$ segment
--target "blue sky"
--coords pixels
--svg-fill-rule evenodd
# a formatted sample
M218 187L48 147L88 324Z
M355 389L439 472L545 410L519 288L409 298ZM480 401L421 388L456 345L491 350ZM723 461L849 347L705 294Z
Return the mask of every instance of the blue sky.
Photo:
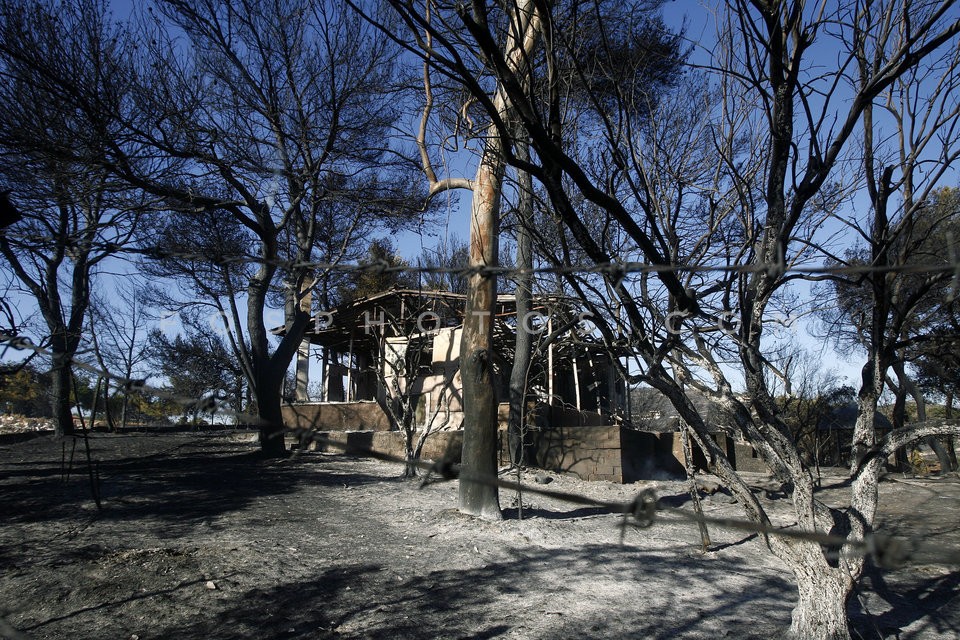
M442 201L437 224L424 229L418 233L410 232L398 235L393 238L401 254L409 260L414 261L424 247L434 247L441 239L456 236L466 240L468 233L468 213L471 195L467 192L461 192L455 195L441 196ZM694 55L695 61L708 53L715 34L713 19L714 14L707 4L688 0L677 0L666 3L664 11L668 24L679 25L686 21L688 37L698 45ZM856 382L862 361L848 362L834 352L829 346L810 336L806 329L806 321L801 321L791 328L798 342L817 356L825 367L836 369L841 375L852 382ZM472 177L475 167L475 159L471 156L454 159L453 175ZM117 18L126 17L134 3L130 0L110 0ZM283 315L276 309L268 319L268 324L281 324ZM821 52L824 56L824 65L828 66L832 62L826 52ZM175 324L168 321L166 325L175 330Z

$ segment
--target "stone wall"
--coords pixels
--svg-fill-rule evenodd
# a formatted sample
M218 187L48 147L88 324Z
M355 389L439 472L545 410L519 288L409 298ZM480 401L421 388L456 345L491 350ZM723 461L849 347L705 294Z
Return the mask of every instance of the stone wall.
M285 427L331 431L389 431L390 425L387 417L376 401L358 401L352 402L302 403L281 406Z
M638 480L662 480L685 478L685 471L682 462L682 449L679 453L679 459L675 449L680 443L677 432L646 432L629 429L621 429L621 441L623 453L623 468L624 482L634 482Z
M651 438L657 441L651 445L644 445L645 449L651 451L653 455L642 457L642 465L637 469L638 479L659 479L666 476L681 477L685 474L683 462L684 458L681 439L679 431L659 432L629 431L630 437L650 443ZM710 435L718 443L736 471L757 472L765 472L769 470L749 444L737 443L734 439L722 432L717 432ZM691 439L694 466L697 471L708 471L706 458L695 442Z
M361 455L371 450L399 458L405 458L405 435L396 431L316 431L313 435L332 442L320 442L312 441L306 445L307 450L334 453L343 453ZM422 459L433 461L439 460L449 453L452 462L459 462L462 443L462 431L444 431L431 434L424 444ZM290 438L289 445L298 446L296 439Z
M526 452L527 464L548 470L573 473L583 479L628 483L643 480L681 479L685 476L682 447L679 432L644 432L611 425L598 426L572 426L549 429L532 429L527 433ZM712 436L724 450L736 469L742 471L765 472L766 468L750 446L737 444L725 434L717 433ZM500 465L509 465L505 429L502 425L500 432ZM698 447L694 446L694 465L700 471L706 471L706 461Z
M527 465L547 470L574 474L585 480L601 480L619 483L631 483L640 480L680 479L685 476L679 432L644 432L611 425L573 426L548 429L529 429L525 447ZM361 454L370 450L400 458L405 457L405 438L400 432L366 430L362 431L319 430L315 434L338 444L312 442L307 447L312 450ZM435 432L427 438L422 454L424 460L436 461L447 457L453 462L459 462L463 430ZM767 469L750 446L736 443L726 435L720 433L712 435L724 449L737 470L763 472ZM505 423L501 423L499 434L499 464L504 467L510 464ZM699 470L705 470L706 462L698 447L694 446L694 463Z
M572 473L585 480L606 480L619 483L624 481L620 429L616 426L574 426L549 429L532 429L527 433L526 452L527 464L547 470ZM507 437L505 429L501 429L499 433L501 466L509 464L509 456L506 445Z

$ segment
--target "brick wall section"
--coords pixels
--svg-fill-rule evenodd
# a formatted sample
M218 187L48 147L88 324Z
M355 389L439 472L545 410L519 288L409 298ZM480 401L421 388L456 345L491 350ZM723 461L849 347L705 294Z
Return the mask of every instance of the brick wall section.
M603 480L620 483L624 481L620 429L615 426L591 426L531 432L528 447L528 459L534 466L554 471L569 472L587 480ZM405 436L399 432L349 431L316 431L316 436L333 441L333 444L312 442L308 446L309 450L336 453L361 454L369 449L401 458L405 456ZM438 432L430 435L425 442L422 456L423 460L438 460L449 454L458 463L462 440L462 430ZM505 430L500 430L500 464L509 464ZM293 445L297 442L291 438L288 444Z
M735 455L735 466L736 470L750 472L765 473L769 471L765 462L757 455L755 450L750 445L746 444L734 443Z
M421 456L423 460L435 461L443 459L445 455L450 455L450 461L458 463L460 459L463 433L461 430L437 432L430 435L425 442ZM372 444L375 450L385 452L400 457L405 456L405 439L402 433L396 432L376 433Z

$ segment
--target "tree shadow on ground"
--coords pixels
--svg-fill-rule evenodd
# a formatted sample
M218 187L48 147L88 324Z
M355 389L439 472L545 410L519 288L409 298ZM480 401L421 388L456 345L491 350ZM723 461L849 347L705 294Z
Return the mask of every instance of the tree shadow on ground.
M851 627L855 638L900 638L904 629L910 627L911 635L915 635L922 629L934 631L941 637L960 637L960 572L956 571L950 573L925 578L914 573L887 572L868 562L864 577L851 603ZM870 610L882 608L888 609L880 613ZM871 599L875 602L865 606Z
M610 509L602 507L580 507L565 511L563 510L542 508L538 507L524 507L521 511L515 507L513 508L507 508L502 510L503 518L507 520L517 520L533 518L538 518L552 520L570 520L574 519L608 514L612 512Z
M417 575L398 577L374 565L330 569L310 578L270 589L237 592L223 609L179 627L163 630L166 637L240 638L252 633L263 638L356 638L379 637L416 639L520 637L673 638L715 638L721 629L735 638L766 638L789 625L789 611L782 606L785 599L792 599L794 588L786 582L728 559L714 558L700 570L677 571L675 555L607 545L594 545L573 549L526 548L509 552L510 558L478 568L443 567ZM582 581L594 579L609 585L644 584L646 594L624 607L621 594L614 602L599 596L584 603ZM549 593L538 591L539 571L556 571L558 564L570 573L571 589ZM749 574L749 588L720 592L713 586L715 572ZM764 612L765 620L758 622L757 613Z
M164 538L186 535L196 526L215 526L218 516L244 510L252 503L295 493L301 484L354 486L389 481L379 476L356 473L311 473L310 469L324 470L329 466L324 458L303 456L281 460L264 458L248 444L191 442L165 450L149 452L128 451L121 447L95 449L96 484L102 501L102 509L94 511L91 486L86 460L75 461L67 481L59 449L49 446L32 460L0 462L0 508L6 525L54 522L82 510L96 520L130 520L155 528Z

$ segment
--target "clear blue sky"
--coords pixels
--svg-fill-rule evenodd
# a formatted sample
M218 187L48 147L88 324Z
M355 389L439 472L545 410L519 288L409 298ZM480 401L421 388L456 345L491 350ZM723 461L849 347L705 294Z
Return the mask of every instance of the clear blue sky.
M411 232L400 234L393 238L401 254L412 262L424 247L432 247L445 238L456 236L466 240L468 233L468 213L471 197L467 191L449 197L441 196L441 209L438 215L438 223L417 233ZM664 14L669 24L677 26L686 22L688 37L697 44L693 59L703 59L711 49L716 30L713 22L715 14L708 4L689 0L677 0L665 3ZM801 321L790 329L802 345L820 358L824 367L836 369L844 378L855 383L859 377L860 361L847 362L826 345L810 336L806 329L806 321ZM451 175L472 177L475 169L475 159L472 155L452 159ZM134 4L133 0L110 0L117 19L126 18ZM268 320L268 324L282 324L282 312L276 309ZM801 295L809 295L800 290Z

